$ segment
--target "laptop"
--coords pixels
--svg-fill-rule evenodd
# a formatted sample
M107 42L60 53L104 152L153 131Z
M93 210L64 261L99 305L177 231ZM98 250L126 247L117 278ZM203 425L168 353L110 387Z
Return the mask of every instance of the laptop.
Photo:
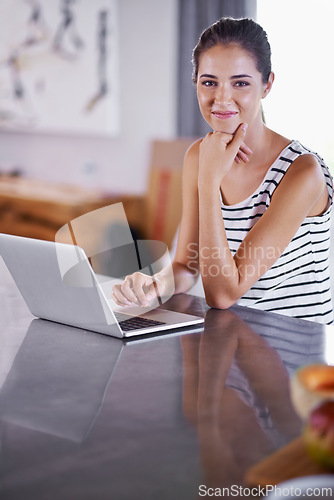
M122 338L168 331L172 329L185 329L203 326L203 317L156 308L151 310L141 307L127 307L119 309L111 298L110 288L115 281L106 277L99 277L94 271L84 250L76 245L28 238L0 233L0 254L4 261L31 313L37 317L59 323L115 337Z

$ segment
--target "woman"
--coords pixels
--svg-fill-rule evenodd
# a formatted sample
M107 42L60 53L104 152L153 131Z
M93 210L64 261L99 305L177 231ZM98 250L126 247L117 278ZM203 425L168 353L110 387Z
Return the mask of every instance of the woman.
M197 141L191 146L185 156L183 182L183 212L173 270L176 293L188 291L201 273L207 303L210 307L225 309L236 303L265 310L329 324L333 319L330 287L329 262L329 232L333 190L331 177L326 166L320 158L297 142L282 136L267 127L263 119L261 101L270 93L274 80L270 59L271 53L266 34L262 28L251 19L222 18L203 32L193 53L193 75L200 111L212 130L205 138ZM118 305L138 304L147 305L154 295L153 279L138 272L125 279L124 283L114 287L114 299ZM161 296L168 288L168 272L163 271L154 277ZM288 119L290 110L282 107Z

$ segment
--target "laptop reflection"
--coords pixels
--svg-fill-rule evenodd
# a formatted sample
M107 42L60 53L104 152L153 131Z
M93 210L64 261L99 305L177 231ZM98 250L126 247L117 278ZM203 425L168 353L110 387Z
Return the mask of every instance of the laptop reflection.
M124 344L110 337L100 336L71 327L39 319L33 319L0 392L0 420L77 442L82 442L88 435L93 426L103 404L105 394L114 372Z

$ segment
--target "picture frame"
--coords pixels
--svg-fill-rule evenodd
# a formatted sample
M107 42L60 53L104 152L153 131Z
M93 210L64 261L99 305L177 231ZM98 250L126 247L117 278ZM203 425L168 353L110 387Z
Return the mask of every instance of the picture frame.
M0 129L66 134L82 134L115 136L119 133L118 36L118 0L35 0L2 0L0 4L0 31L2 35L0 46Z

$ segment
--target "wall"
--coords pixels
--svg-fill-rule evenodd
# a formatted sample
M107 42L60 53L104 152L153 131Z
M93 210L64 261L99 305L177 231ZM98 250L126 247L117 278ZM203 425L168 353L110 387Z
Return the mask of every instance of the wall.
M176 129L176 64L177 42L176 34L177 18L177 0L119 0L120 100L121 117L120 133L118 137L112 138L69 136L56 136L43 134L4 132L0 132L0 169L6 170L18 166L26 176L81 185L88 185L115 192L142 193L146 190L150 150L150 141L155 138L164 139L174 138Z
M329 52L333 44L332 38L334 9L334 0L324 0L316 3L312 0L270 0L257 0L257 19L267 32L272 51L272 65L275 76L273 89L263 103L266 119L269 127L289 138L298 140L308 148L319 153L334 172L334 151L332 119L334 111L334 101L327 91L331 86L334 75L334 67L329 58Z

